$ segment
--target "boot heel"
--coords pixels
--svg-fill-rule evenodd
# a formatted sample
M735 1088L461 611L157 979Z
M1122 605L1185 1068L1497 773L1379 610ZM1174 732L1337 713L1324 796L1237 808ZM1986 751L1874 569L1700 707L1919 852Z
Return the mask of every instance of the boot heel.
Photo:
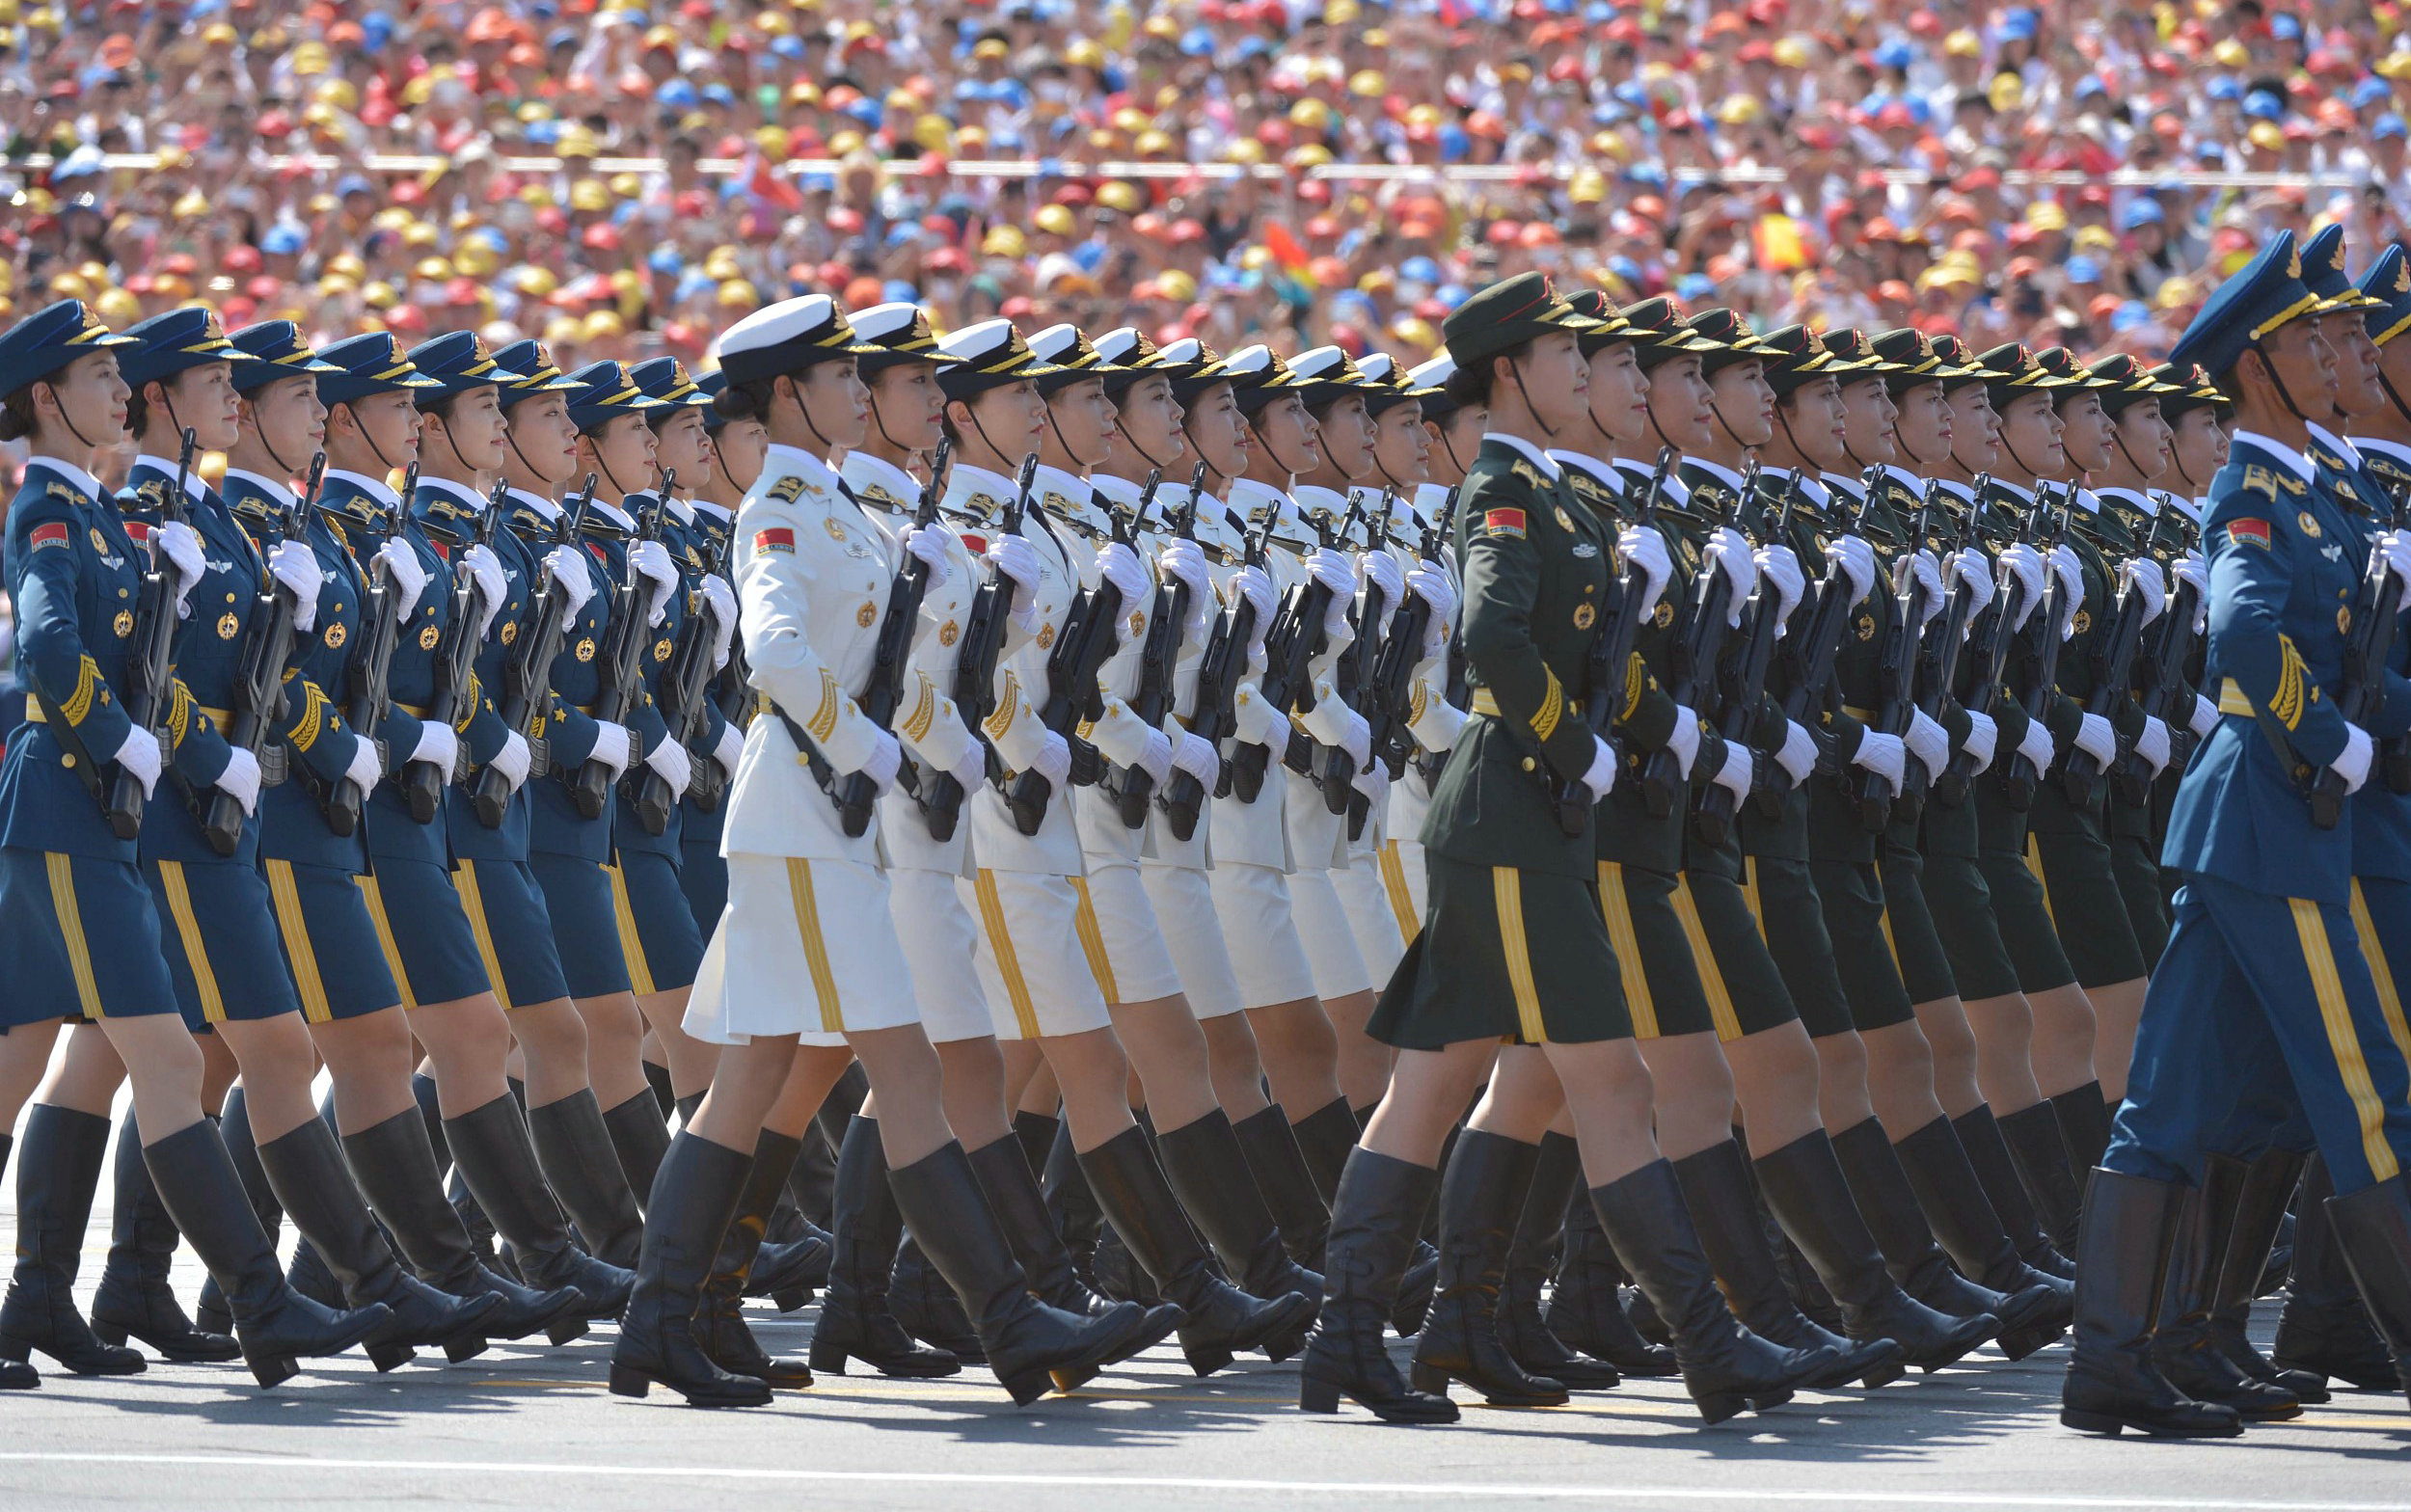
M0 1358L18 1363L28 1362L33 1346L27 1340L6 1336L0 1336Z
M1997 1336L1996 1343L2008 1360L2014 1362L2021 1360L2058 1341L2066 1331L2062 1326L2035 1325L2026 1328L2003 1333Z
M1000 1382L1008 1391L1016 1406L1026 1406L1047 1393L1053 1384L1047 1372L1040 1369L1000 1377Z
M381 1373L388 1372L416 1360L416 1351L411 1345L395 1343L368 1345L366 1351L375 1369Z
M558 1321L549 1326L546 1331L548 1339L556 1347L565 1345L585 1336L589 1330L585 1320L572 1317Z
M1232 1351L1221 1346L1200 1346L1196 1348L1183 1348L1183 1354L1194 1374L1202 1378L1216 1373L1230 1364L1233 1358Z
M799 1310L812 1300L814 1294L811 1288L803 1287L785 1290L773 1293L771 1300L780 1312L785 1313Z
M648 1397L651 1381L645 1373L633 1367L615 1364L610 1366L609 1374L609 1390L611 1393L638 1399Z
M1898 1379L1905 1373L1903 1365L1895 1362L1875 1367L1860 1377L1862 1387L1869 1390L1878 1389Z
M850 1356L841 1344L816 1337L809 1348L808 1361L810 1369L817 1374L846 1375Z
M91 1325L92 1332L100 1341L111 1346L123 1347L127 1344L128 1331L118 1323L94 1320Z
M1791 1401L1795 1393L1789 1389L1783 1389L1773 1392L1749 1396L1747 1400L1749 1407L1754 1411L1765 1411Z
M1750 1407L1748 1399L1737 1393L1716 1392L1694 1398L1694 1404L1704 1422L1712 1425L1731 1418Z
M1448 1371L1416 1361L1410 1367L1410 1382L1415 1390L1436 1395L1445 1395L1450 1380Z
M246 1356L246 1363L252 1371L258 1386L264 1389L274 1388L298 1373L297 1360L291 1356L261 1355L257 1356Z
M2117 1437L2126 1425L2123 1419L2114 1415L2070 1408L2064 1408L2059 1416L2063 1426L2082 1432Z
M1309 1376L1301 1377L1299 1406L1303 1412L1332 1414L1337 1412L1341 1393L1337 1385Z
M481 1336L469 1336L447 1341L443 1347L447 1361L453 1364L460 1364L483 1354L489 1347L488 1340Z
M1076 1369L1061 1369L1050 1371L1049 1375L1055 1390L1062 1393L1070 1393L1098 1374L1098 1368L1095 1366L1083 1366Z

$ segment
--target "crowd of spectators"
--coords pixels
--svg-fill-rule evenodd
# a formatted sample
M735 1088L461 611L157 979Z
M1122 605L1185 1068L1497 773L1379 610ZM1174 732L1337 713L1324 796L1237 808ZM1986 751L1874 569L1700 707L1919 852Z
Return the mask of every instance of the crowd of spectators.
M2051 0L2036 7L1950 0L0 0L0 317L77 293L117 325L199 298L235 323L284 315L328 338L382 323L407 338L460 326L546 338L565 364L592 356L703 358L716 332L762 302L820 289L854 306L911 297L949 328L996 314L1297 349L1328 340L1422 359L1452 303L1486 282L1535 266L1627 300L1661 293L1740 309L1758 324L1896 326L2159 357L2214 284L2273 230L2345 221L2355 271L2401 232L2411 195L2411 42L2397 0Z

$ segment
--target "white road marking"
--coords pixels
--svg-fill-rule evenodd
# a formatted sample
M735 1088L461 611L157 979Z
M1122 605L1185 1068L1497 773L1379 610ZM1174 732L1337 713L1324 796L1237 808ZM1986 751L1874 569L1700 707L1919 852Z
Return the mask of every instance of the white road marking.
M2172 1498L2066 1496L1690 1487L1517 1485L1497 1483L1364 1482L1154 1476L978 1473L691 1466L622 1466L578 1463L294 1457L219 1454L123 1454L0 1450L0 1464L54 1464L89 1467L138 1467L478 1475L688 1479L699 1477L752 1482L803 1484L856 1483L962 1487L1178 1491L1311 1496L1572 1499L1606 1501L1719 1501L1792 1505L1842 1504L1958 1508L2028 1508L2097 1512L2411 1512L2411 1501L2266 1501Z

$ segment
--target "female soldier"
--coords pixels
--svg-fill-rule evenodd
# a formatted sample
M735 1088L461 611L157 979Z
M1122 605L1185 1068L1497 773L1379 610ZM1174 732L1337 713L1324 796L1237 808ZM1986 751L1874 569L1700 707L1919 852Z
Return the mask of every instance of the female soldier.
M1330 1412L1344 1392L1392 1421L1450 1421L1457 1414L1447 1398L1402 1387L1382 1347L1382 1321L1407 1257L1410 1229L1439 1177L1428 1164L1486 1070L1492 1079L1451 1163L1451 1186L1496 1168L1477 1148L1493 1137L1536 1144L1555 1109L1554 1081L1572 1108L1601 1220L1626 1265L1672 1325L1689 1388L1709 1420L1787 1399L1793 1386L1831 1366L1831 1351L1785 1352L1736 1325L1709 1279L1672 1171L1654 1149L1649 1074L1635 1049L1596 889L1592 808L1616 783L1617 754L1568 700L1603 625L1598 601L1612 598L1608 528L1586 510L1578 517L1540 441L1572 423L1587 401L1587 371L1575 338L1591 327L1533 273L1491 286L1462 304L1446 325L1461 402L1488 402L1490 428L1466 487L1464 632L1478 716L1454 746L1426 828L1432 902L1423 927L1372 1019L1371 1032L1401 1051L1387 1094L1344 1173L1330 1241L1333 1289L1306 1359L1301 1406ZM1499 1246L1451 1223L1442 1285L1475 1287ZM1645 688L1624 711L1639 737L1662 744L1676 718L1672 702ZM1418 1387L1432 1388L1459 1369L1439 1362L1417 1368ZM1442 1203L1452 1215L1476 1212L1480 1202L1449 1192Z
M872 796L894 780L904 753L898 738L863 715L850 692L868 671L897 549L812 450L859 444L866 417L851 326L825 295L772 305L737 323L720 340L724 407L762 418L773 446L740 517L738 565L749 657L766 714L752 722L731 804L730 899L688 1008L688 1031L725 1047L710 1092L670 1147L652 1197L637 1289L613 1358L611 1389L638 1396L657 1381L700 1405L757 1405L771 1399L767 1382L725 1373L705 1355L691 1330L698 1296L739 1208L768 1212L756 1153L762 1130L800 1131L853 1056L860 1056L882 1106L879 1126L897 1204L971 1315L990 1364L1018 1402L1044 1391L1049 1372L1074 1383L1134 1344L1147 1321L1134 1306L1080 1320L1033 1299L939 1105L940 1067L920 1027L910 973L890 920L874 808L852 835L831 801L860 773ZM908 718L904 734L939 771L963 766L971 735L960 720L924 726L925 746ZM946 557L943 541L905 545L937 571ZM807 763L828 773L829 791L815 792Z
M734 518L745 494L759 474L768 441L759 418L728 419L715 403L703 411L710 443L711 465L692 498L700 531L719 547L724 575L734 555ZM724 822L726 788L734 779L734 767L723 765L725 776L709 798L692 787L684 802L680 827L682 854L678 875L700 931L707 937L716 926L726 898L726 864L718 850ZM698 389L715 399L726 389L725 375L716 370L696 377ZM715 687L726 705L731 685L742 685L741 672L724 668ZM730 721L740 727L734 743L738 755L743 751L743 725L751 713L750 701Z
M149 799L169 761L196 788L240 796L257 779L173 688L158 724L171 742L129 719L122 693L129 686L144 569L126 530L87 468L100 451L123 444L128 394L113 348L127 346L71 299L46 308L0 336L0 437L28 443L33 456L8 518L4 561L18 632L18 666L33 691L27 725L13 736L0 768L0 950L16 975L0 1046L0 1088L23 1088L47 1062L66 1005L73 1003L119 1063L99 1069L132 1080L136 1116L149 1134L143 1152L163 1205L226 1292L244 1355L262 1386L289 1377L297 1356L341 1352L392 1321L382 1304L334 1314L287 1287L222 1141L200 1108L201 1056L180 1017L153 904L137 866L135 790ZM21 1364L35 1347L75 1367L124 1373L141 1368L140 1356L95 1341L68 1294L108 1130L87 1098L44 1096L30 1120L19 1174L18 1273L0 1310L0 1358ZM205 573L205 548L188 525L161 526L151 566L164 584L151 611L176 615ZM32 1385L31 1370L17 1369L9 1384Z

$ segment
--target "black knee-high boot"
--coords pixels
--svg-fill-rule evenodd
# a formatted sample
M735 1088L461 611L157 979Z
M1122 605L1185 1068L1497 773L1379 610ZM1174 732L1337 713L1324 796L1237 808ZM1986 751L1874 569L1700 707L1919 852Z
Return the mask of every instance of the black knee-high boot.
M797 1158L801 1141L765 1128L758 1136L754 1157L713 1265L700 1291L691 1333L707 1356L725 1371L761 1380L773 1387L807 1388L813 1383L807 1361L769 1356L744 1320L741 1305L750 1272L761 1250L769 1214L785 1189L787 1175Z
M583 1304L571 1315L590 1320L616 1317L625 1308L634 1285L634 1273L586 1255L574 1243L566 1218L543 1178L526 1118L516 1100L507 1094L445 1123L457 1167L511 1251L518 1273L528 1285L541 1289L565 1288L577 1292Z
M605 1126L632 1192L636 1195L640 1210L648 1202L662 1162L667 1151L670 1134L649 1091L602 1112ZM691 1117L693 1105L699 1098L682 1099L678 1110L684 1117Z
M1580 1151L1573 1136L1552 1133L1544 1135L1519 1207L1500 1286L1494 1324L1500 1340L1515 1363L1531 1375L1558 1381L1570 1390L1603 1390L1620 1385L1620 1375L1611 1364L1580 1357L1551 1331L1541 1315L1541 1291L1558 1249L1569 1200L1581 1186Z
M138 1374L147 1367L140 1352L97 1339L72 1296L93 1202L109 1146L110 1119L55 1105L38 1103L30 1110L16 1156L16 1265L0 1310L0 1357L23 1363L36 1350L78 1376Z
M1440 1271L1435 1300L1418 1341L1411 1379L1417 1390L1443 1394L1450 1379L1465 1381L1494 1405L1551 1406L1569 1399L1564 1382L1528 1372L1505 1348L1497 1331L1498 1301L1515 1228L1540 1147L1468 1127L1459 1138L1441 1180Z
M2072 1263L2056 1248L2056 1229L2046 1228L2046 1220L2039 1211L2004 1131L1985 1105L1951 1120L1969 1163L2019 1257L2035 1270L2066 1280L2072 1278ZM2072 1225L2077 1210L2072 1207L2058 1218Z
M214 1125L204 1118L144 1148L155 1187L175 1223L221 1284L229 1302L245 1360L261 1387L273 1387L296 1372L299 1358L339 1354L374 1336L393 1319L390 1309L376 1303L347 1311L329 1310L287 1287Z
M1047 1158L1061 1124L1061 1120L1055 1116L1022 1110L1015 1113L1011 1121L1012 1130L1035 1177L1043 1176Z
M2399 1174L2347 1195L2328 1198L2325 1206L2339 1245L2369 1313L2396 1365L2398 1389L2411 1392L2411 1194Z
M258 1157L249 1118L246 1089L238 1080L226 1096L220 1122L221 1136L272 1249L277 1245L283 1211ZM196 1326L209 1333L231 1334L231 1318L214 1277L205 1277L195 1310Z
M31 1364L24 1362L0 1358L0 1390L32 1390L40 1385L39 1373ZM0 1175L4 1177L13 1145L13 1138L7 1131L0 1131Z
M665 1064L643 1060L641 1064L644 1076L664 1120L671 1117L675 1110L675 1097L669 1068Z
M1217 1108L1178 1128L1158 1132L1155 1142L1160 1167L1191 1221L1242 1290L1265 1298L1289 1293L1305 1296L1318 1308L1321 1295L1321 1276L1292 1261L1283 1243L1283 1236L1265 1203L1227 1114ZM1303 1346L1305 1330L1301 1326L1295 1338L1273 1355L1278 1360Z
M2057 1113L2051 1104L2044 1100L1995 1120L2052 1248L2067 1265L2064 1274L2072 1275L2072 1262L2064 1258L2073 1250L2081 1208L2081 1194L2066 1141L2060 1131Z
M558 1198L589 1254L608 1264L627 1269L636 1263L641 1241L641 1213L591 1088L582 1088L566 1097L528 1108L527 1118L535 1154L546 1181Z
M1032 1289L1040 1300L1078 1315L1097 1317L1116 1305L1089 1289L1074 1273L1069 1254L1054 1228L1036 1177L1029 1174L1026 1148L1017 1138L1007 1138L967 1152L966 1156ZM1180 1318L1178 1309L1165 1304L1154 1310L1162 1329L1149 1344L1170 1334Z
M1384 1327L1413 1247L1414 1227L1441 1182L1440 1172L1358 1148L1347 1159L1334 1201L1326 1258L1324 1305L1301 1364L1300 1406L1308 1412L1331 1413L1344 1394L1389 1422L1438 1423L1458 1420L1458 1408L1444 1394L1414 1390L1398 1376L1386 1349Z
M2018 1256L1970 1164L1949 1119L1940 1117L1894 1143L1900 1167L1905 1170L1936 1238L1966 1277L2003 1296L2002 1307L1990 1309L2002 1322L1999 1346L2013 1361L2059 1339L2073 1309L2070 1282L2027 1266Z
M2072 1171L2087 1174L2098 1167L2110 1140L2113 1114L2098 1080L2047 1098L2059 1124Z
M753 1165L752 1157L682 1130L664 1155L649 1205L637 1281L613 1352L609 1386L615 1394L642 1397L655 1383L680 1393L691 1405L715 1407L765 1405L772 1398L768 1382L724 1370L706 1354L694 1329L702 1291Z
M2208 1326L2213 1287L2230 1242L2245 1177L2244 1162L2216 1154L2206 1157L2202 1185L2184 1194L2171 1250L2165 1292L2153 1345L2153 1363L2172 1386L2195 1400L2229 1405L2247 1421L2280 1420L2300 1416L2301 1401L2284 1389L2243 1374L2212 1342Z
M1309 1271L1319 1269L1330 1216L1288 1122L1278 1105L1269 1106L1231 1125L1257 1187L1279 1230L1283 1245L1292 1260Z
M919 1346L888 1308L888 1290L904 1220L891 1189L877 1120L854 1116L840 1147L833 1196L833 1259L810 1350L810 1368L825 1373L845 1375L849 1360L858 1360L885 1375L911 1378L950 1377L961 1369L959 1357L948 1351Z
M237 1358L241 1348L231 1336L200 1331L185 1314L168 1281L179 1235L157 1196L142 1154L137 1119L130 1108L120 1129L113 1174L112 1245L90 1312L94 1335L108 1344L124 1344L129 1336L146 1344L173 1363L218 1363Z
M1611 1364L1620 1375L1661 1379L1679 1373L1673 1350L1643 1337L1627 1313L1621 1292L1627 1279L1599 1224L1595 1209L1577 1171L1574 1193L1563 1216L1562 1250L1545 1319L1549 1332L1570 1348Z
M2063 1389L2062 1424L2081 1431L2115 1434L2125 1427L2168 1437L2232 1437L2242 1433L2242 1420L2231 1407L2195 1401L2175 1388L2153 1364L2152 1337L2160 1308L2184 1189L2174 1184L2096 1169L2091 1172L2087 1210L2081 1227L2075 1286L2074 1349Z
M1102 1290L1097 1269L1097 1255L1100 1242L1111 1236L1103 1231L1103 1221L1075 1152L1068 1124L1058 1120L1043 1158L1041 1174L1042 1190L1051 1218L1063 1239L1073 1269L1091 1290Z
M2270 1354L2273 1364L2369 1390L2393 1390L2397 1384L2393 1361L2370 1324L2328 1215L2327 1201L2335 1191L2325 1161L2314 1154L2307 1163L2298 1200L2295 1245L2288 1290Z
M2277 1235L2291 1215L2289 1210L2308 1158L2299 1151L2271 1150L2248 1163L2229 1248L2220 1267L2209 1325L2212 1341L2242 1373L2290 1392L2306 1404L2326 1402L2331 1396L2323 1378L2304 1370L2281 1369L2261 1354L2246 1333L2250 1308L2259 1291Z

